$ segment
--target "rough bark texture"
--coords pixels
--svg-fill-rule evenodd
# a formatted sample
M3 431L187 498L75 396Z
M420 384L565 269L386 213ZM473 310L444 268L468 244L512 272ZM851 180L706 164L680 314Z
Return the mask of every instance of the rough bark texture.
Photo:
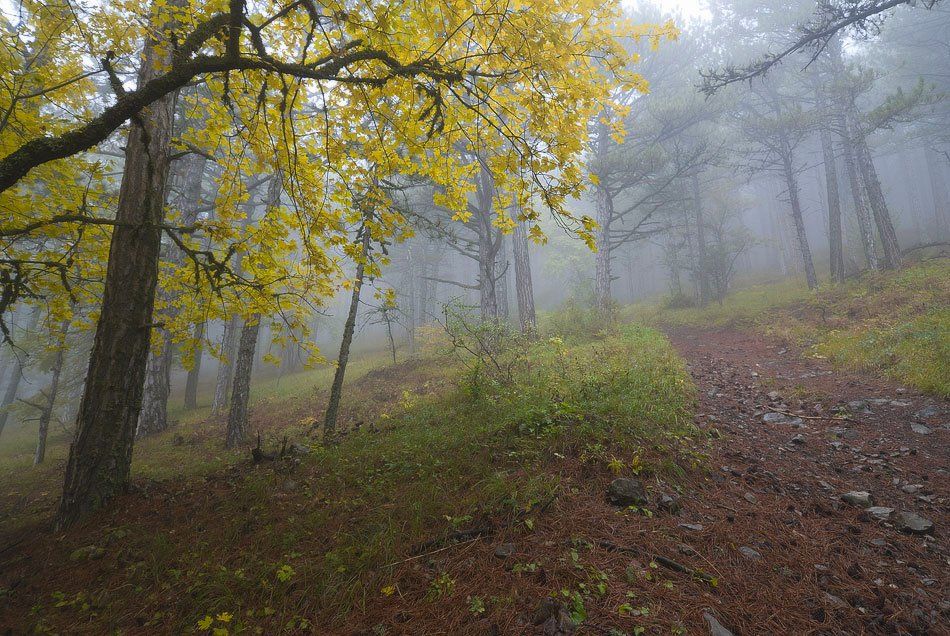
M513 235L513 255L515 274L515 283L520 325L522 333L534 333L537 329L537 321L534 300L527 232L523 223L519 222L516 226Z
M169 152L176 92L170 92L140 113L131 124L116 217L119 224L113 230L101 309L73 442L70 449L63 494L57 518L57 527L65 527L87 513L106 505L128 487L133 440L140 407L148 354L164 211L164 195L169 167ZM143 86L157 73L156 69L168 64L173 51L171 45L157 46L151 34L146 42L138 84ZM169 25L156 25L149 33L164 33Z
M150 354L137 433L139 437L157 433L168 429L167 406L171 388L170 382L172 365L174 360L174 346L171 333L162 328L162 346ZM178 201L178 206L181 210L181 225L186 226L192 225L196 221L201 200L202 180L207 161L205 155L191 154L178 162L174 171L181 186L181 195ZM175 246L171 245L167 247L172 253L170 261L177 266L185 262L185 254ZM170 293L162 289L160 293L167 307L166 311L167 317L174 317L176 311L172 304L173 299Z
M50 381L45 392L46 400L41 411L39 420L37 444L35 451L33 465L40 465L45 459L49 427L54 410L65 359L66 337L68 336L69 322L67 321L61 325L62 341L56 353L50 373Z
M197 393L200 376L203 353L202 340L204 336L205 323L201 322L194 326L193 339L198 343L194 352L194 358L192 368L188 370L185 387L184 396L184 405L186 409L193 409L197 408Z
M236 358L231 403L228 417L226 437L226 447L234 448L244 443L247 439L250 389L251 379L260 324L260 315L256 314L243 324Z
M933 211L934 223L934 229L938 232L938 236L946 236L950 226L950 196L948 196L946 181L941 177L940 162L944 160L933 149L926 149L926 160L931 188L931 193L934 207Z
M595 209L595 219L598 224L595 240L597 250L595 256L595 301L597 309L606 315L609 311L611 306L611 253L610 238L611 204L610 195L603 182L594 187ZM606 162L609 137L606 124L601 123L597 141L596 156L598 165L603 166Z
M691 178L691 187L696 227L698 271L697 272L700 304L704 306L708 303L710 295L709 275L707 271L708 261L700 186L698 174L694 173Z
M854 127L854 145L861 172L867 192L870 205L881 242L884 258L884 266L888 269L897 269L901 267L902 259L899 243L874 164L864 135Z
M829 239L830 273L832 282L839 283L843 281L845 274L842 229L840 199L835 152L831 134L825 126L820 126L819 133L824 169L828 217ZM825 102L820 89L818 93L819 110L827 117Z
M861 185L853 143L844 124L844 118L840 116L837 119L837 127L844 132L841 136L843 155L858 224L868 268L875 271L880 268L875 248L875 244L867 202Z
M792 217L795 228L798 245L809 289L817 288L817 278L807 238L799 196L798 185L790 159L786 158L783 163L785 177L792 213Z
M240 320L238 316L233 316L224 326L221 349L221 359L217 370L215 387L211 410L211 415L218 415L223 411L228 403L233 375L233 366L236 353Z
M478 268L478 282L481 320L486 321L496 321L499 316L497 285L498 279L496 272L497 257L501 242L502 234L492 223L492 211L494 192L494 184L492 176L483 165L480 170L476 189L477 213L473 218L478 238L477 252Z
M371 235L365 224L371 219L371 213L365 213L364 222L360 230L361 252L361 260L357 263L356 278L351 294L350 304L344 328L337 365L335 371L324 422L324 437L325 441L331 441L335 435L346 368L348 362L349 352L355 328L361 291L363 285L365 272L365 262L369 255Z
M17 396L23 375L23 354L15 355L15 360L13 364L13 368L10 379L0 403L0 434L2 434L9 417L10 408Z

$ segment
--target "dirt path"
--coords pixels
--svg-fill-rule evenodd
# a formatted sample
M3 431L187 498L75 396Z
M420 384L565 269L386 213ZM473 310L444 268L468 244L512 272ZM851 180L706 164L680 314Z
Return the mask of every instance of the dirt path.
M734 543L745 561L722 564L745 578L732 607L725 598L718 609L727 628L731 622L746 626L742 633L791 633L810 628L817 633L950 633L950 598L948 594L948 469L950 465L950 405L882 381L837 371L821 361L805 358L785 345L747 332L679 330L669 336L687 363L701 394L696 423L702 428L719 430L721 438L712 445L712 480L703 490L703 497L712 510L693 512L707 518L710 531L700 531L710 560ZM933 536L900 528L902 511L915 513L933 523ZM877 507L867 511L841 501L841 495L850 491L870 492ZM761 618L758 628L750 630L752 612ZM840 410L849 420L824 419Z

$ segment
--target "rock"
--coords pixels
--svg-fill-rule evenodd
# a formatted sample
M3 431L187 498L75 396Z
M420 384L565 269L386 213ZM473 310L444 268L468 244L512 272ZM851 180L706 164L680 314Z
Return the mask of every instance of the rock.
M288 450L291 454L302 455L309 455L311 452L311 447L301 444L294 442L296 443L291 443Z
M849 607L849 606L844 600L839 597L829 593L826 591L824 595L827 602L832 606L839 609L843 609Z
M872 413L868 406L868 402L865 400L855 400L847 403L847 405L849 410L854 413L865 413L863 414Z
M911 424L911 428L913 432L922 435L929 435L932 433L932 429L925 425L916 423Z
M679 553L688 556L696 556L697 554L696 550L687 544L683 543L678 545L678 549Z
M842 500L854 506L862 508L867 508L873 506L873 497L867 491L851 491L841 496Z
M799 434L793 437L790 441L790 443L797 445L803 445L807 442L806 441L803 435Z
M776 391L772 391L767 394L770 400L779 400L781 396L780 392Z
M512 556L515 552L515 545L510 543L504 543L497 546L494 551L494 556L501 559L506 559Z
M282 490L286 492L292 492L298 489L298 483L294 480L290 479L286 479L282 484Z
M671 514L679 513L681 506L678 498L666 494L662 494L659 500L658 505L659 508Z
M900 400L893 400L889 403L891 407L905 408L911 406L911 402Z
M542 632L545 636L570 636L574 634L576 630L576 626L566 608L554 599L549 598L542 601L535 613L533 619L533 624L537 626L541 626Z
M904 492L908 494L915 494L919 491L921 486L916 484L907 484L901 487L901 489Z
M741 546L738 551L745 557L751 560L757 560L761 559L761 554L757 551L750 547L746 546Z
M757 504L757 500L756 496L752 493L751 492L747 492L743 494L743 498L748 502L751 504Z
M101 547L94 545L89 545L77 549L72 552L69 557L71 561L87 560L93 560L102 558L106 551Z
M927 419L934 418L941 414L941 410L936 405L930 404L919 410L915 414L916 417L922 419Z
M898 514L897 521L897 526L902 532L919 535L933 534L934 529L934 525L932 521L922 517L913 512L907 511L903 511Z
M881 520L887 520L895 510L892 508L881 506L874 506L872 507L866 508L865 512Z
M781 413L773 412L768 412L762 416L763 423L775 424L784 422L788 419L786 415Z
M726 628L709 612L704 612L703 616L709 628L710 636L735 636L732 632Z
M634 478L619 478L612 481L608 487L607 492L608 501L613 505L625 507L642 505L648 502L647 494L641 481Z
M700 532L704 530L704 526L701 524L696 524L684 523L677 526L685 529L693 531Z

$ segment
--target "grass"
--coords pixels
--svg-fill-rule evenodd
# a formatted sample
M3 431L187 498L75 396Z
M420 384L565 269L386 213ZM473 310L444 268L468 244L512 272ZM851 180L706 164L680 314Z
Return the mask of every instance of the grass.
M910 265L897 272L872 272L838 285L824 285L812 292L795 280L737 290L722 303L705 307L669 308L660 304L636 306L628 311L631 315L648 323L675 326L760 329L803 346L809 355L828 359L838 367L866 371L887 376L923 391L950 398L950 262L946 259L935 259Z
M406 558L411 546L453 530L494 522L529 524L536 507L559 489L563 471L575 470L578 463L602 472L618 468L674 476L682 471L677 460L691 432L693 391L683 364L663 336L646 327L629 325L615 331L575 338L541 338L518 355L513 381L501 383L453 368L456 379L439 390L403 389L364 426L333 446L313 445L309 455L254 470L239 465L222 472L218 466L201 482L191 478L180 488L131 502L61 549L72 550L93 543L107 548L97 572L94 562L65 564L83 576L58 576L55 596L39 600L25 626L56 631L64 626L93 630L161 627L174 632L194 631L199 621L236 632L280 633L311 629L311 622L334 623L399 587L388 565ZM423 379L400 366L393 369L392 377ZM446 359L437 357L433 375L445 378ZM273 409L295 410L275 397ZM108 547L119 531L122 550ZM292 425L279 431L300 432Z

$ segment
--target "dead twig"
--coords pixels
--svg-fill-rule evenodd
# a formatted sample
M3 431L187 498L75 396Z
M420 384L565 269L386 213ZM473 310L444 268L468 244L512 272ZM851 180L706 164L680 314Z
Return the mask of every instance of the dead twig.
M842 416L811 416L802 414L798 414L778 409L768 406L764 407L770 411L782 414L791 417L812 420L820 420L845 421L857 424L861 424L860 421L850 418Z
M599 540L594 544L604 549L640 557L641 558L649 558L657 564L670 570L698 578L706 582L713 581L713 577L706 573L689 567L671 559L660 555L645 555L639 550L635 548L625 546L621 546L605 540Z

